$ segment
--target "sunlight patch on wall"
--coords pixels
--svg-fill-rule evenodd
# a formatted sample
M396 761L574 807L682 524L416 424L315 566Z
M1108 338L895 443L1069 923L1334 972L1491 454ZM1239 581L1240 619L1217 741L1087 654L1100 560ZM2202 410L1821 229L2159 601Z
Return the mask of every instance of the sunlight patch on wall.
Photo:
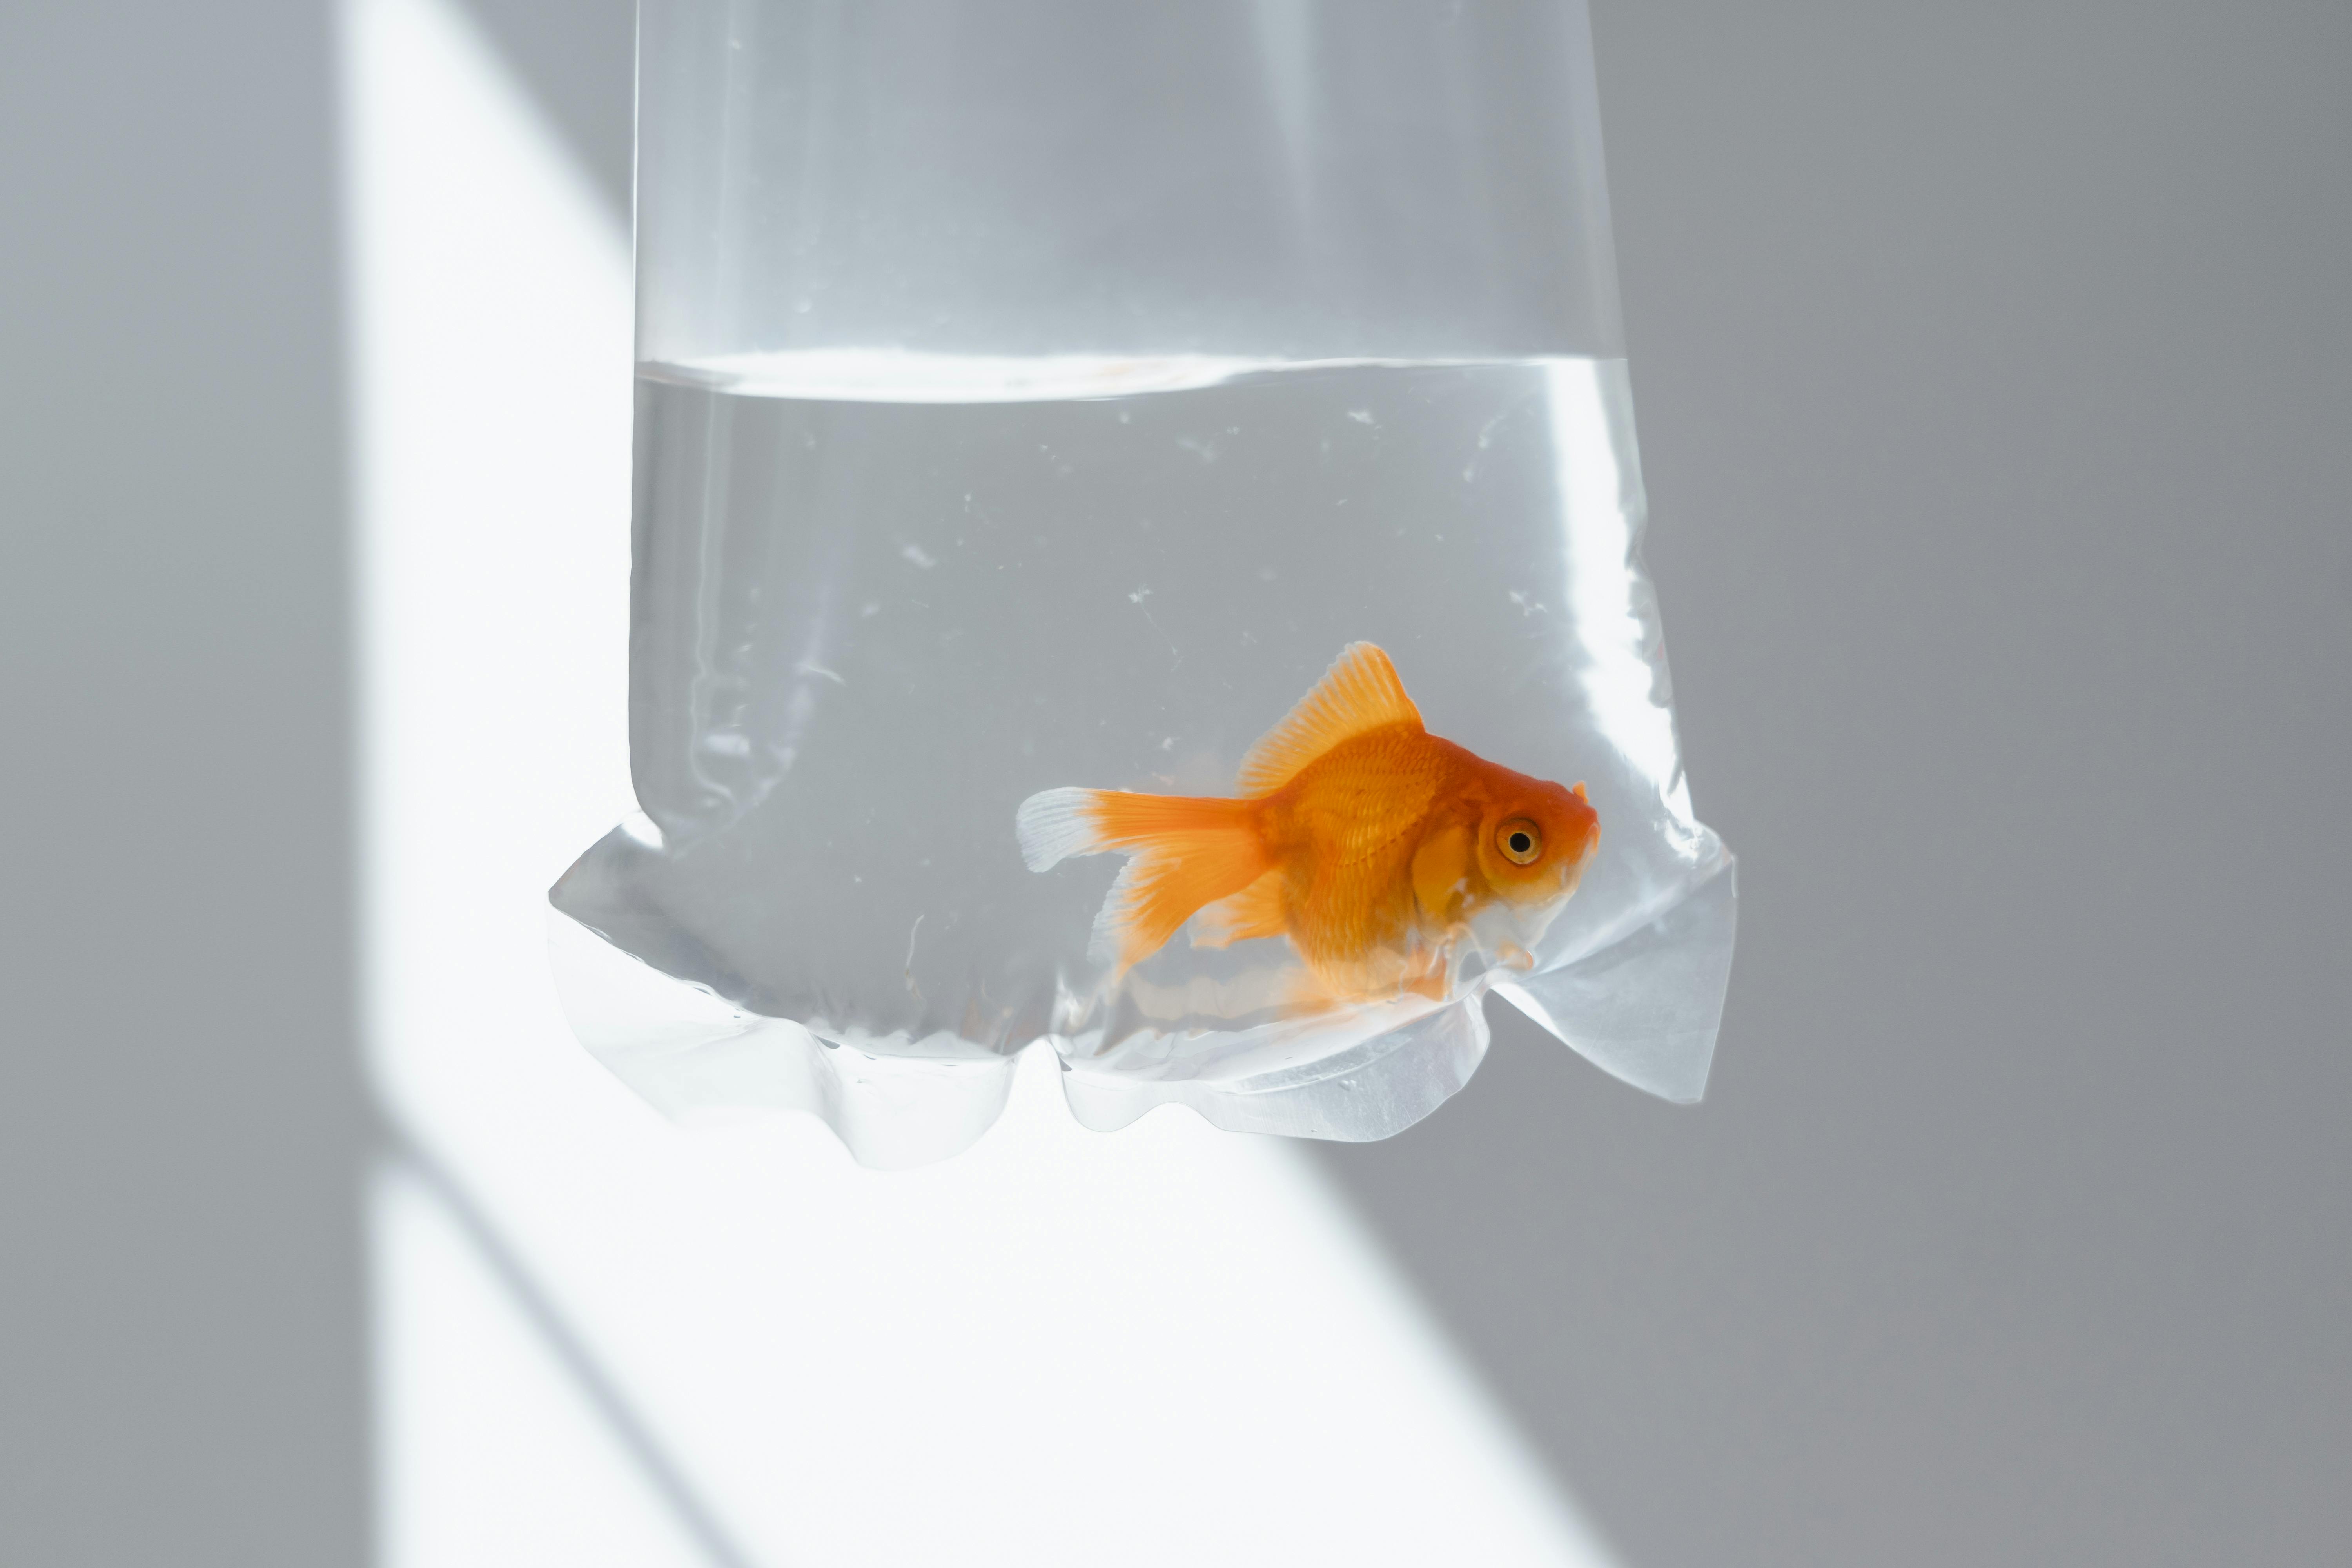
M1602 1554L1400 1277L1297 1150L1161 1110L1116 1136L1087 1133L1061 1109L1051 1059L1032 1053L1003 1121L968 1155L896 1177L861 1171L814 1121L788 1117L685 1134L659 1120L571 1040L547 979L544 892L575 850L633 809L625 765L631 302L626 237L467 17L444 0L346 0L344 30L363 785L363 982L372 1072L388 1118L416 1157L386 1168L374 1204L384 1563L660 1561L852 1563L1602 1563Z

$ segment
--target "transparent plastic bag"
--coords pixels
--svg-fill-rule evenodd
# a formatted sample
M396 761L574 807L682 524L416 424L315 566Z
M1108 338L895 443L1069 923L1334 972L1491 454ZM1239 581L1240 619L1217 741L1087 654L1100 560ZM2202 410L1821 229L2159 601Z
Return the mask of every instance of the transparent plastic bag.
M1643 508L1613 290L1586 23L1580 7L820 4L647 0L640 21L639 338L631 742L641 814L591 848L553 889L561 990L583 1040L627 1081L674 1114L772 1106L816 1111L870 1164L906 1165L955 1152L994 1120L1020 1048L1050 1040L1073 1111L1102 1130L1176 1101L1228 1128L1353 1140L1393 1134L1458 1090L1485 1052L1489 989L1619 1077L1679 1101L1703 1090L1727 976L1735 910L1730 857L1692 816L1678 761L1656 614L1638 551ZM1431 733L1532 779L1582 785L1601 834L1570 898L1412 936L1438 958L1380 971L1397 982L1334 993L1297 933L1206 946L1213 909L1126 969L1097 936L1118 853L1025 866L1015 815L1038 792L1073 786L1192 797L1232 796L1244 756L1353 644L1382 647Z

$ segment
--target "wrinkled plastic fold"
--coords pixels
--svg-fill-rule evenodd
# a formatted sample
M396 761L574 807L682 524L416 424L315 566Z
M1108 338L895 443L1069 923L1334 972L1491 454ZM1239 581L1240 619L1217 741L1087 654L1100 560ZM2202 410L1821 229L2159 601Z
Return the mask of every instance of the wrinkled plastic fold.
M863 1048L823 1037L791 1020L761 1016L660 973L560 912L550 912L550 943L559 990L579 1037L608 1068L664 1113L687 1121L765 1110L806 1112L825 1121L860 1163L880 1169L908 1168L961 1153L995 1121L1009 1096L1016 1058L943 1037L917 1051ZM1479 995L1444 1005L1406 1005L1366 1018L1360 1039L1266 1071L1220 1073L1177 1060L1166 1072L1106 1071L1064 1057L1061 1084L1074 1115L1095 1131L1115 1131L1162 1104L1184 1104L1221 1129L1358 1142L1383 1139L1427 1116L1465 1084L1483 1058L1490 1038ZM1579 963L1498 988L1498 993L1597 1066L1640 1089L1679 1104L1700 1100L1712 1061L1736 923L1736 869L1727 858L1717 874L1666 913Z

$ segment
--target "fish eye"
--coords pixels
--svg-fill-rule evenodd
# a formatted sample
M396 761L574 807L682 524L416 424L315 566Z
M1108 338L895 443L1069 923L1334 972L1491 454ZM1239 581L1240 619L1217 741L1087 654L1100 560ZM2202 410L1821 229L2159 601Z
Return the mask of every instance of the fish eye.
M1498 847L1506 858L1517 865L1527 865L1535 861L1542 853L1542 837L1540 830L1533 822L1524 818L1507 821L1497 830L1496 840Z

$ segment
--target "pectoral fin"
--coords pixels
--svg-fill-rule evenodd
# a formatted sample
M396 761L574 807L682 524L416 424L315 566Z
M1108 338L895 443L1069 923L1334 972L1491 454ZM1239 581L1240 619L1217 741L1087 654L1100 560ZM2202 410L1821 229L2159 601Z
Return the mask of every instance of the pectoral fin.
M1423 841L1413 856L1410 870L1414 895L1424 929L1444 932L1461 919L1472 868L1470 831L1466 826L1455 825L1438 831Z

